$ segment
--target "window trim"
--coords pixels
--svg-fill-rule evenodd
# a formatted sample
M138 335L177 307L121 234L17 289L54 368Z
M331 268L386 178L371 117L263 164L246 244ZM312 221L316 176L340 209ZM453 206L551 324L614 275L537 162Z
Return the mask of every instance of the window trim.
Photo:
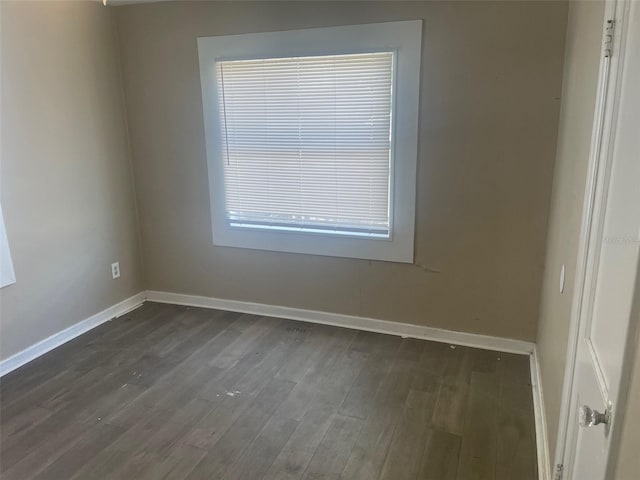
M212 223L212 237L214 245L275 251L413 263L417 150L422 20L407 21L311 29L197 38L200 69ZM394 50L394 67L392 128L390 186L390 230L388 238L365 237L319 233L232 227L226 220L224 180L222 160L222 134L219 118L215 61L233 58L267 58L343 54L356 52Z

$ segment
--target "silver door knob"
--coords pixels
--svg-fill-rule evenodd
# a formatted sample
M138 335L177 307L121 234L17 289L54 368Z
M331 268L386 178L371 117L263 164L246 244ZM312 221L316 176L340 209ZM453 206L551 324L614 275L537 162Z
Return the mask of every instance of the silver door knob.
M602 424L608 424L610 419L610 410L608 409L603 413L601 413L596 410L591 409L588 405L584 405L579 408L579 423L581 427L590 427Z

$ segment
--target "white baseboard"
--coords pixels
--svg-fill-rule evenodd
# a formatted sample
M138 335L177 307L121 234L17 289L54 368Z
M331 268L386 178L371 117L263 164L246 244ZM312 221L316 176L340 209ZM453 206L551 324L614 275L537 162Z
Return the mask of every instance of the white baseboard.
M61 345L111 319L119 317L135 309L144 303L145 299L145 292L141 292L116 304L57 333L11 356L4 360L0 361L0 377L14 370Z
M406 337L422 339L483 349L529 355L534 353L534 344L526 341L461 332L371 318L319 311L249 302L156 291L141 292L31 346L0 362L0 377L105 322L123 315L141 305L145 300L166 303L224 310L297 320Z
M389 321L371 318L319 311L216 298L157 291L146 291L146 299L150 301L231 311L296 320L388 334L405 337L409 337L465 346L521 354L532 354L534 347L533 343L520 340L453 331L424 326Z
M537 455L539 480L551 480L551 472L548 439L547 433L546 412L544 404L544 398L537 349L534 344L534 348L530 358L531 370L531 378L533 397Z

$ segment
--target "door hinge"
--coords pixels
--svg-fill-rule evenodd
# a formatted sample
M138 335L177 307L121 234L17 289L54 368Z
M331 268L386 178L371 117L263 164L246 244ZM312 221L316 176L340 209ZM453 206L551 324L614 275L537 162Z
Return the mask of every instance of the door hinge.
M610 19L606 21L603 44L604 42L604 54L605 58L610 58L613 54L613 43L615 23L614 19Z
M564 467L562 464L557 464L555 473L554 480L562 480Z

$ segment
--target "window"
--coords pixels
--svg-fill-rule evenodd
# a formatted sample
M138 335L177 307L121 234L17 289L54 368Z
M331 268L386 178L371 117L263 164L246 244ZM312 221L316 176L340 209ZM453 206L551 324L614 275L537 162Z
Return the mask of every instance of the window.
M414 201L421 21L202 38L198 42L204 107L214 244L281 251L408 262L413 262Z
M3 216L1 206L0 208L0 288L13 284L16 280L15 274L10 251Z
M231 226L348 235L389 236L389 197L393 52L227 61L217 62L220 122L222 126L226 216Z

